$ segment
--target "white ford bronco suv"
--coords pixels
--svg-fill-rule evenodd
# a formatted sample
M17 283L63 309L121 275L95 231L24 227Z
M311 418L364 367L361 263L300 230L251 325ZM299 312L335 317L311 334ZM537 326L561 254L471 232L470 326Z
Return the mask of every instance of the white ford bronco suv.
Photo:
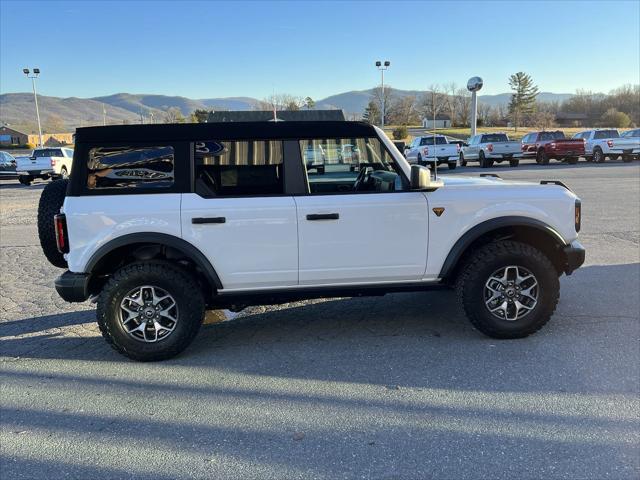
M104 337L118 351L136 360L158 360L172 357L187 347L196 335L207 309L234 309L321 297L376 295L392 292L454 287L470 321L480 331L494 338L519 338L534 333L550 319L559 298L559 275L571 273L584 262L585 251L577 240L581 214L580 200L560 182L529 183L504 181L494 176L434 178L427 167L409 164L381 130L362 122L251 122L93 127L77 129L72 176L49 184L42 193L39 210L39 234L44 253L55 266L68 269L54 282L59 295L68 302L97 301L97 322ZM345 162L324 165L323 169L307 169L303 152L339 150L346 144L358 149L357 169Z

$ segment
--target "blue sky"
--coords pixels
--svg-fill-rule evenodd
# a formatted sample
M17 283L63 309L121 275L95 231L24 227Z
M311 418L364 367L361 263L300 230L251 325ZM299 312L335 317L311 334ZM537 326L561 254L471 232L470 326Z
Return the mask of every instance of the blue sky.
M382 2L215 2L135 1L36 2L0 0L0 93L30 91L30 84L20 71L25 66L37 66L43 71L38 86L43 95L89 97L121 92L181 95L193 98L240 96L264 97L274 92L319 98L344 91L366 89L380 82L373 61L389 59L392 64L386 76L387 84L400 89L427 89L431 84L454 81L462 86L470 76L481 75L485 80L484 94L508 92L507 75L522 70L531 74L541 91L572 92L580 88L606 92L625 83L640 83L640 1L539 2Z

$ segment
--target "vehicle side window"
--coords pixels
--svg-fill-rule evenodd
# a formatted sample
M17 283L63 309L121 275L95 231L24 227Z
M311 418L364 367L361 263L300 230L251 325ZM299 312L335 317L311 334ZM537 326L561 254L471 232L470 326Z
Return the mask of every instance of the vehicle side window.
M64 149L65 152L67 157L72 158L73 156L73 150L71 149Z
M395 161L383 146L378 138L341 138L337 139L308 139L299 141L309 189L309 193L319 195L324 194L403 191L409 189L408 183ZM310 151L316 152L323 151L322 155L306 155Z
M283 169L283 146L281 141L226 141L210 140L195 142L194 147L195 171L195 192L204 198L232 196L247 196L276 195L284 193Z
M87 166L87 188L91 190L122 189L155 189L171 187L174 182L174 149L170 146L149 146L141 147L120 146L116 147L102 147L90 149Z

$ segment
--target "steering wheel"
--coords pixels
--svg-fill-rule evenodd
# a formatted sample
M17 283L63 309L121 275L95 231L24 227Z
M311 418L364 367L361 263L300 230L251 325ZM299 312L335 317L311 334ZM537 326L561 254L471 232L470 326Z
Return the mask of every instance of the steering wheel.
M369 182L370 176L373 171L373 167L363 167L360 171L354 183L353 188L354 191L358 191L362 185L364 185Z

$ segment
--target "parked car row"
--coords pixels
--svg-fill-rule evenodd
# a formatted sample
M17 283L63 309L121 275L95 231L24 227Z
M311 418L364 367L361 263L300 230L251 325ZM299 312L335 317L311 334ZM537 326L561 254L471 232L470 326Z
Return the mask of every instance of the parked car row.
M0 179L18 179L21 184L25 185L29 185L37 178L46 180L47 179L68 178L71 171L73 155L73 150L68 148L49 147L35 148L30 156L21 156L15 157L7 152L0 152Z
M446 163L451 170L459 164L464 167L470 162L478 162L481 168L490 168L494 163L509 162L510 167L518 167L520 159L535 159L538 164L545 165L554 160L576 164L580 157L598 163L604 162L607 157L613 161L621 157L626 162L640 158L640 129L631 130L621 134L615 129L594 129L577 133L573 138L566 138L562 131L544 131L530 132L522 138L521 142L511 141L505 133L484 133L473 136L466 142L449 138L443 135L428 135L416 137L404 150L405 157L410 164L433 165Z

